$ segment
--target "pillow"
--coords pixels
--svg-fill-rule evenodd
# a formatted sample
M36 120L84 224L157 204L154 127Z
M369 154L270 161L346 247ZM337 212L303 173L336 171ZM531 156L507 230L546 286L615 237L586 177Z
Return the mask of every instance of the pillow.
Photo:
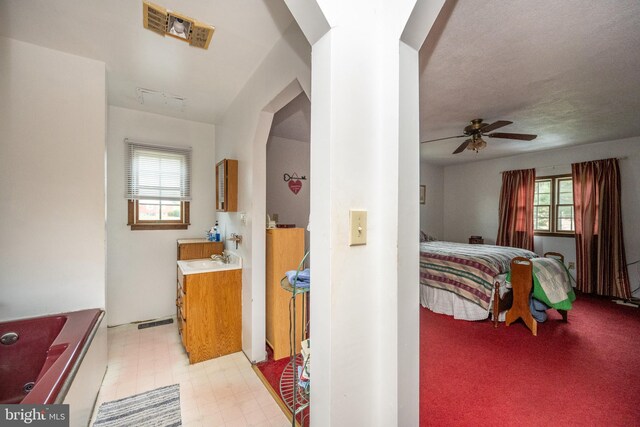
M420 234L420 242L428 242L435 241L438 240L434 237L427 234L423 231L421 229Z

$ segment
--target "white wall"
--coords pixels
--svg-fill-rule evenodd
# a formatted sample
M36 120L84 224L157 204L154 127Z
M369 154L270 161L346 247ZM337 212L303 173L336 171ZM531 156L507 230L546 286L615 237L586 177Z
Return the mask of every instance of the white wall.
M269 104L284 90L297 80L304 87L309 88L310 70L310 48L297 25L292 24L256 70L216 127L216 160L230 158L239 160L238 185L238 212L218 214L227 238L232 232L243 235L243 242L239 245L238 252L243 258L243 350L251 360L262 360L265 356L265 271L266 159L266 144L274 111ZM247 213L245 225L240 220L240 211ZM235 244L226 242L226 248L235 250ZM299 94L300 90L289 97L285 104Z
M106 93L104 63L0 37L0 203L2 214L0 229L0 320L98 307L103 308L105 304L105 201L104 180Z
M419 316L418 292L419 166L418 131L418 52L399 40L414 2L350 2L326 1L319 5L332 23L332 29L313 45L311 159L313 177L311 198L313 275L314 288L311 300L311 340L320 351L314 353L314 367L322 374L314 381L312 425L418 425L418 332ZM362 246L349 246L349 213L351 209L367 210L367 243Z
M446 167L444 171L445 207L444 225L445 239L451 241L466 242L470 235L483 235L486 243L495 244L498 227L498 208L501 183L501 172L507 170L530 168L535 168L538 176L569 173L571 163L615 157L628 157L619 161L621 177L623 227L627 264L640 259L640 241L638 237L637 224L640 212L640 137L626 139L578 146L569 148ZM575 260L575 239L558 237L536 237L534 241L535 252L540 253L555 251L563 253L567 263ZM631 288L637 287L640 283L635 266L630 268Z
M107 145L108 168L107 185L108 206L107 223L108 248L107 253L107 313L109 325L114 325L157 318L175 314L176 262L176 240L182 238L203 237L215 221L215 166L214 153L215 129L213 125L179 119L117 107L109 106ZM127 223L127 201L125 197L125 138L166 145L192 147L192 198L190 210L191 225L188 230L165 230L131 231Z
M441 166L429 164L425 162L421 162L420 169L420 184L426 186L426 193L425 204L420 204L420 229L429 235L441 240L444 235L444 168Z
M311 302L311 331L315 345L314 368L322 374L314 380L312 424L324 425L418 425L418 344L419 306L417 302L419 205L417 195L419 181L418 114L418 50L442 5L435 2L418 1L387 3L324 1L296 2L292 0L286 2L313 45L313 63L311 139L311 168L313 175L311 203L313 237L311 243L316 287ZM367 246L348 247L348 209L367 209ZM408 37L398 42L403 29ZM414 6L409 25L405 25Z
M282 224L295 224L296 227L305 229L305 249L309 249L309 233L306 228L309 221L310 197L310 144L306 142L270 136L267 145L267 153L266 208L268 214L278 213L278 222ZM293 193L282 177L286 173L292 176L294 172L300 177L305 176L307 180L301 180L302 187L297 194Z

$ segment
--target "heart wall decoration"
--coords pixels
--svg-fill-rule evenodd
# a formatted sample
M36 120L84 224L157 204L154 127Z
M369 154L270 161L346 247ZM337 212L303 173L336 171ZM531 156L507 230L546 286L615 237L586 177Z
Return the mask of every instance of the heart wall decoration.
M290 180L288 183L289 188L296 196L302 187L302 182L299 180Z
M295 172L292 174L284 173L283 180L288 183L289 188L296 196L302 187L302 180L307 180L306 176L299 177Z

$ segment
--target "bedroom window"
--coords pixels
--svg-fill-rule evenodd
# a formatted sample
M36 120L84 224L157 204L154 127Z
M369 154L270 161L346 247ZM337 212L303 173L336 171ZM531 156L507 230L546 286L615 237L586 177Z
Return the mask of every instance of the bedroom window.
M573 187L572 179L570 175L544 177L536 179L534 195L534 231L536 235L574 236L574 220Z
M126 168L126 177L127 183L126 197L128 201L128 223L132 230L152 230L187 229L190 221L189 214L191 163L191 149L159 146L125 140L128 152Z

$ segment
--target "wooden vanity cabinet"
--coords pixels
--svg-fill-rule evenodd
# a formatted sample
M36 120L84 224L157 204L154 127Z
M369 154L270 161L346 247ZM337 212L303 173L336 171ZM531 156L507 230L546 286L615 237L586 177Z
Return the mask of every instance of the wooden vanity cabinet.
M242 326L241 305L241 269L185 275L178 271L178 325L182 342L188 354L190 364L241 351L242 347L241 330Z
M182 343L189 356L190 363L195 363L239 351L241 350L241 270L232 270L201 274L183 275L177 266L176 318ZM177 241L177 260L206 259L212 255L222 253L225 245L221 242L211 242L203 239L181 239Z
M204 259L209 258L214 254L222 254L224 247L224 242L212 242L202 238L200 239L179 239L177 242L177 260Z

